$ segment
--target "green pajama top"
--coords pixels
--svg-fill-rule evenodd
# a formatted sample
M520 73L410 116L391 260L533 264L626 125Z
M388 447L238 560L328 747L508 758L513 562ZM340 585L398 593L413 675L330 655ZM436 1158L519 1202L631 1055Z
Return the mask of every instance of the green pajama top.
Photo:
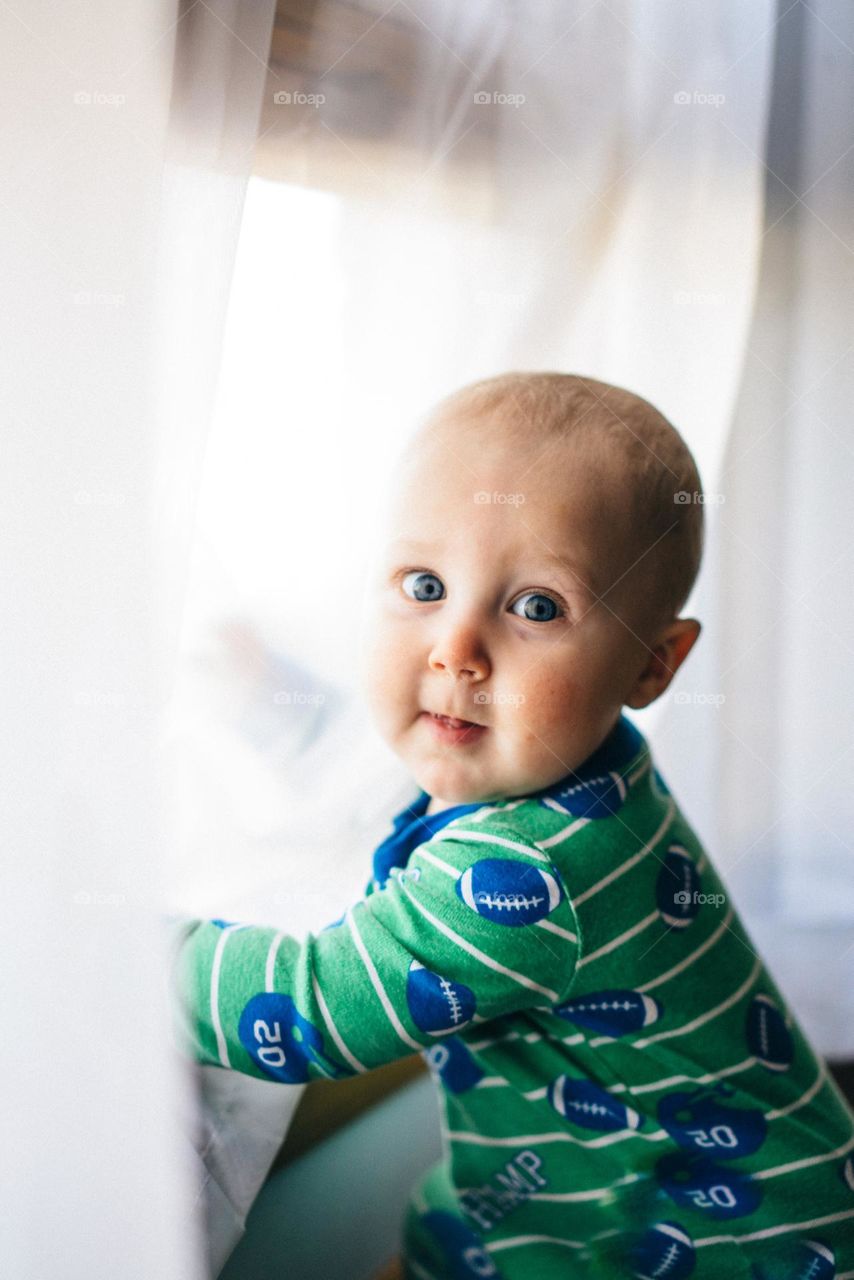
M616 1278L815 1280L854 1278L854 1116L769 975L714 868L656 768L646 739L623 715L602 746L565 779L531 796L449 809L428 817L426 792L394 819L393 832L374 853L374 873L364 897L332 925L300 942L272 927L196 919L176 921L174 983L182 1044L197 1060L284 1083L349 1076L420 1050L425 1055L441 1099L444 1159L414 1189L404 1227L403 1252L407 1277Z

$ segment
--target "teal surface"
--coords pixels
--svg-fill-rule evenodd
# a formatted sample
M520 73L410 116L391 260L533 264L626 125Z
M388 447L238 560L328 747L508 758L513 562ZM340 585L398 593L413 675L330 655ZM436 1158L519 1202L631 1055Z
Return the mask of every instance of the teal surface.
M424 1171L441 1156L436 1090L429 1077L422 1077L391 1095L292 1164L274 1174L264 1186L247 1219L246 1232L220 1274L220 1280L365 1280L399 1249L400 1232L409 1192Z

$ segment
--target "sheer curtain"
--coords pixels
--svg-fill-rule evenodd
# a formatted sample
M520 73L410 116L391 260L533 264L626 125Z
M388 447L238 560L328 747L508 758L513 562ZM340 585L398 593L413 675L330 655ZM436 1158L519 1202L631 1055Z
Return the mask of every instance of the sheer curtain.
M2 1014L2 1244L3 1267L23 1280L55 1275L157 1278L203 1276L203 1236L192 1210L199 1179L189 1140L195 1101L184 1066L172 1052L162 918L170 834L163 815L159 739L172 679L193 504L243 192L249 170L272 25L272 3L128 3L2 7L3 191L0 206L3 251L4 464L0 473L4 602L0 670L4 714ZM167 365L161 344L165 323L182 361Z
M772 119L765 162L766 202L757 306L745 347L743 380L723 468L715 484L724 499L716 509L715 575L707 576L708 662L690 687L717 695L704 712L714 755L708 778L687 779L695 808L706 815L716 849L758 944L823 1052L838 1059L854 1057L854 803L851 789L854 616L849 585L854 578L849 512L854 465L850 411L854 373L851 296L854 289L854 153L849 122L854 104L854 13L847 4L822 1L781 7L776 49ZM694 748L693 708L673 706L668 730L675 758Z
M764 173L762 166L775 6L540 3L534 9L499 0L461 7L441 0L368 7L377 15L349 31L350 49L334 23L335 3L316 5L298 73L284 33L274 37L273 60L296 103L276 104L268 93L246 217L246 272L263 257L268 274L254 283L254 298L288 333L278 346L269 322L261 326L265 360L243 357L256 391L262 380L269 389L267 421L241 423L241 443L227 424L215 438L203 506L219 508L219 559L233 576L244 511L224 500L229 475L243 479L267 457L269 493L279 487L278 510L248 512L267 569L276 551L322 529L323 558L315 573L299 572L303 613L323 600L333 562L347 606L357 599L372 515L392 457L419 415L437 396L471 378L514 367L574 369L626 384L656 402L684 431L710 483L721 466L744 355L758 265ZM266 604L304 656L316 655L325 673L353 676L350 634L306 640L282 590ZM293 273L297 257L322 269L323 305L313 310ZM312 460L305 485L292 484L295 436ZM269 229L297 217L299 247ZM286 389L281 382L282 351L295 355ZM246 585L259 599L263 591L259 567ZM387 60L394 53L406 69L394 77Z
M684 431L711 488L722 465L751 316L760 247L764 169L762 164L775 13L774 4L695 6L539 3L535 10L500 0L465 6L425 0L415 4L342 6L364 18L341 33L339 5L319 3L298 33L301 62L277 25L256 164L246 204L219 396L205 466L187 633L210 662L233 663L249 699L253 680L265 691L267 718L253 721L258 743L311 730L309 714L271 709L276 676L244 629L213 637L218 617L228 609L252 621L298 669L289 678L332 683L351 693L357 672L354 624L319 625L333 597L338 618L356 619L377 506L395 453L429 403L467 379L514 367L574 369L626 384L655 401ZM289 818L266 789L257 834L266 836ZM304 779L307 789L326 785L317 773Z
M219 390L204 467L170 747L181 852L170 877L172 907L264 922L301 934L331 921L364 889L370 851L413 784L375 735L356 687L360 601L376 511L393 459L427 406L461 382L510 368L557 368L621 382L654 400L683 430L713 491L723 467L753 308L761 245L765 140L776 15L773 3L670 6L649 2L516 4L495 0L462 6L441 0L343 5L321 0L297 22L283 5L273 32L271 67L241 232ZM638 717L662 751L666 771L706 837L715 811L697 796L715 758L715 727L701 704L689 754L666 751L677 736L661 706ZM263 1179L266 1159L243 1146L244 1188ZM692 655L678 688L706 690L703 664ZM695 599L705 621L715 591L701 584ZM714 558L703 574L716 583Z
M176 908L193 900L251 910L262 887L284 928L305 918L296 861L312 849L311 891L318 926L335 899L361 890L365 852L338 854L361 812L365 840L387 819L387 796L406 781L375 738L355 690L359 607L375 515L394 456L429 403L462 382L509 368L573 369L630 386L660 406L684 431L711 491L721 470L749 332L761 244L765 132L776 13L774 5L540 4L534 10L501 0L461 7L442 1L338 7L329 0L295 33L277 22L253 177L246 202L219 393L204 471L185 636L181 710L175 731L184 856L174 875ZM674 786L688 783L692 800L716 755L707 708L699 707L690 768L674 758ZM640 715L665 743L672 731L661 706ZM683 677L703 689L702 640ZM321 803L331 769L343 801L333 810ZM704 835L714 835L709 808L691 803ZM343 9L362 18L342 28Z

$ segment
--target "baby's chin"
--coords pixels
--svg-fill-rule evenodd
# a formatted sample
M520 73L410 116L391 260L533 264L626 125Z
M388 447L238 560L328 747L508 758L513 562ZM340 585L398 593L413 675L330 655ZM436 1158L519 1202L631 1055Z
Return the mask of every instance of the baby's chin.
M501 798L500 788L484 779L470 780L456 778L445 768L431 768L429 763L425 763L418 767L410 766L416 781L420 788L428 793L437 803L446 806L486 802L491 799Z
M467 804L494 803L522 793L521 789L494 775L486 774L474 777L465 775L444 765L431 767L431 762L420 761L420 766L410 761L409 767L419 787L430 795L436 803L433 807L433 812L439 808Z
M476 778L463 776L455 771L426 761L415 762L411 760L403 760L419 785L436 803L430 807L432 812L455 805L500 803L536 794L555 782L554 770L549 772L521 774L486 772ZM558 778L564 777L569 770L563 769Z

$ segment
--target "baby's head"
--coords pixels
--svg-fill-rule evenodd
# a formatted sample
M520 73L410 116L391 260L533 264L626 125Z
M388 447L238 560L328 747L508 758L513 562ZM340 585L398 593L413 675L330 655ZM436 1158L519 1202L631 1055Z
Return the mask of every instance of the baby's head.
M523 795L550 785L574 769L603 741L625 707L644 708L663 691L699 636L699 622L677 617L698 574L703 535L699 477L692 455L676 430L648 402L630 392L590 378L554 373L510 373L467 386L441 402L425 421L399 461L370 589L361 668L378 730L434 801L430 808ZM476 728L453 728L436 716L471 722Z

